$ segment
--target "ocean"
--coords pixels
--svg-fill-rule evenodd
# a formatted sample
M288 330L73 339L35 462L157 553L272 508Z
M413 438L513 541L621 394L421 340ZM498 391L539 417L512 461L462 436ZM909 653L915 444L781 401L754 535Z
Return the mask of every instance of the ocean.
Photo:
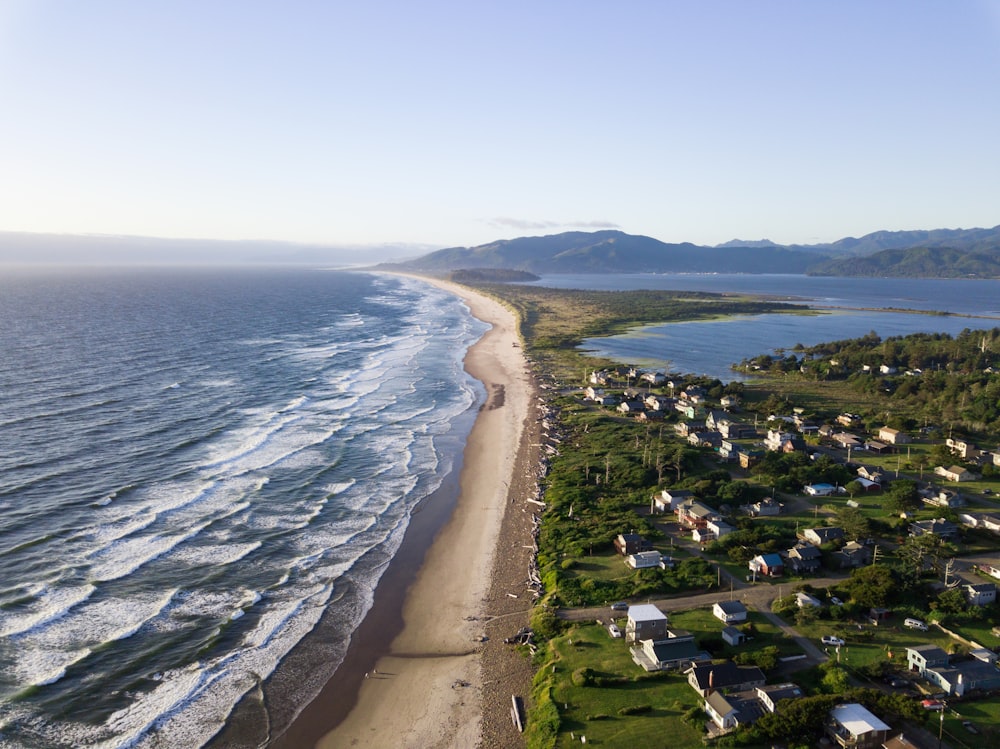
M242 696L256 692L297 647L300 654L324 613L333 633L301 679L286 673L279 696L287 715L315 695L342 658L353 630L371 605L374 587L398 546L415 506L454 472L483 391L461 366L466 350L486 329L457 297L418 281L385 275L285 268L230 269L8 270L0 275L0 667L0 747L200 747L219 731Z

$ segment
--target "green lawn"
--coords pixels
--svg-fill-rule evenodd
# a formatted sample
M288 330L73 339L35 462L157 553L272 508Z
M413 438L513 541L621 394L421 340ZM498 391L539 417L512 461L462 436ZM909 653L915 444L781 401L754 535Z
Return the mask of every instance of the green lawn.
M734 647L726 645L722 650L712 654L718 658L731 658L739 653L756 651L771 646L777 646L781 656L801 654L801 649L768 619L758 612L750 610L748 617L748 623L753 625L754 632L753 639L742 645ZM698 641L705 636L718 638L724 625L712 613L711 609L704 608L669 613L670 626L687 630L693 633ZM741 624L737 628L743 630L745 625Z
M682 714L694 707L700 707L701 701L682 675L671 672L647 674L631 660L628 647L622 639L612 639L604 628L591 623L574 625L567 633L551 642L556 656L553 698L561 716L561 729L557 747L579 746L584 734L588 745L615 747L627 746L666 747L673 749L694 749L702 747L701 730L681 721ZM600 677L616 680L604 686L575 686L572 680L573 671L589 667ZM651 711L639 715L621 716L618 710L637 705L650 705Z

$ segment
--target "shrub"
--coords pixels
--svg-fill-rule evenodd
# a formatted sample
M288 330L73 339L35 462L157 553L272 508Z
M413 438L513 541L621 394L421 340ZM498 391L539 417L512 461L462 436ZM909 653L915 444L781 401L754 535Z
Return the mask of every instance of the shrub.
M618 714L623 716L643 714L651 711L653 706L646 704L625 706L618 710Z

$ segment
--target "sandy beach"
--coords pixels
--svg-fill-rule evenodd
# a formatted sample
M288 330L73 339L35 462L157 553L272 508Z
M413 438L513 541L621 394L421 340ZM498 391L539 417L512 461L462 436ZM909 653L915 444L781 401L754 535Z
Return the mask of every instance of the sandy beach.
M396 595L392 593L393 582L380 583L374 608L352 641L350 653L330 684L275 743L276 747L313 745L326 749L363 745L407 747L515 747L524 744L509 718L512 693L527 700L532 672L529 662L502 641L527 622L531 599L525 585L531 556L531 508L523 499L533 494L538 478L538 429L537 392L520 347L514 314L496 301L444 280L420 279L459 294L475 316L493 326L469 351L464 362L468 372L484 383L487 395L466 443L454 507L428 549L410 550L411 559L395 567ZM401 604L401 620L386 628L385 620L398 618Z

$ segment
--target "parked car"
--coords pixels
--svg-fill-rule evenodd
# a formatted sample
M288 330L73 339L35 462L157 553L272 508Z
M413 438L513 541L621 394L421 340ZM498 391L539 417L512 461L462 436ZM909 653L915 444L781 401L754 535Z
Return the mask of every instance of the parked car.
M630 605L626 602L616 602L611 605L611 611L627 611Z
M922 631L927 631L928 627L926 623L921 620L913 618L907 618L904 620L904 624L907 628L916 629Z
M821 638L821 640L824 645L841 646L845 644L844 640L838 637L830 635L826 635Z
M920 703L924 709L935 711L941 711L945 709L945 705L942 701L935 699L925 699Z
M613 623L608 626L608 630L612 638L622 638L622 633L620 629L616 624Z
M833 605L838 606L843 605L843 601L838 597L834 596L830 598L830 600L831 605Z
M901 688L909 686L909 682L905 679L901 677L897 676L889 676L885 678L885 683L890 686L896 688Z

